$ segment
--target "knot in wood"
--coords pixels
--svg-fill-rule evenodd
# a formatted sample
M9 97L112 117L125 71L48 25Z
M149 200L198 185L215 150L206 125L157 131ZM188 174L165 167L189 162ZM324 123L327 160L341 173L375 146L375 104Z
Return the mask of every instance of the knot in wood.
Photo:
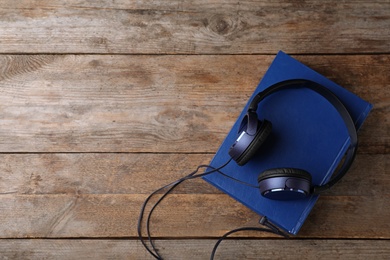
M211 17L208 25L210 30L220 35L225 35L229 34L234 30L235 26L235 22L231 18L224 15L216 15L212 17Z

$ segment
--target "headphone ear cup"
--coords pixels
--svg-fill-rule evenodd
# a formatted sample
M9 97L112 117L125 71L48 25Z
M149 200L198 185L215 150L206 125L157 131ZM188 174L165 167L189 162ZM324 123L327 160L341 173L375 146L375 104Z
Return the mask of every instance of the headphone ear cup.
M272 128L272 124L269 120L264 120L261 124L258 131L257 131L255 136L253 140L238 159L236 161L237 164L241 166L245 165L256 153L260 147L264 142L267 138L271 132Z
M310 174L306 171L301 169L293 168L277 168L271 169L265 171L258 176L258 182L260 189L260 193L265 197L270 199L283 200L291 200L300 199L305 197L311 193L311 186L312 178Z
M266 170L260 174L259 174L258 178L258 182L268 178L279 177L294 177L306 179L310 181L311 181L311 175L306 171L301 169L295 168L272 168L274 169L270 169Z

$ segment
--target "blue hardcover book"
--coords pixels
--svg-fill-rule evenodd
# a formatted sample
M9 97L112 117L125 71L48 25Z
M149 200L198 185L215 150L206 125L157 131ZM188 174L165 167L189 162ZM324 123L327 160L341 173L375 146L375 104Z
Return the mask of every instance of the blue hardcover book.
M257 186L257 176L266 169L285 167L299 168L308 171L312 176L313 185L318 185L326 183L343 157L350 144L349 136L345 125L337 110L322 96L311 90L303 88L295 88L280 91L268 97L259 104L258 113L261 121L265 118L272 122L272 132L255 157L243 166L239 166L233 161L223 168L222 172L235 178ZM314 81L330 89L344 104L351 116L358 131L372 108L372 105L284 53L279 52L257 87L240 115L210 163L214 167L219 167L230 159L228 152L230 147L238 137L240 124L247 111L249 103L256 94L273 84L287 79L306 79ZM228 178L218 173L214 173L203 177L205 180L262 216L266 216L269 221L291 234L296 235L318 199L317 194L302 200L290 201L282 201L270 200L261 196L259 189L249 187Z

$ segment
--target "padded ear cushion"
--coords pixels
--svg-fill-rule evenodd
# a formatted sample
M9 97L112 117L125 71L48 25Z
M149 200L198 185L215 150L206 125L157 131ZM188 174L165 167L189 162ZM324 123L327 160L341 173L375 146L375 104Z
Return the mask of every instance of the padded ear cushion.
M259 183L263 180L270 178L279 177L293 177L305 179L311 182L312 178L310 174L306 171L301 169L293 168L273 168L275 169L270 169L263 172L258 176L258 181Z
M255 138L253 140L247 148L242 154L236 161L237 164L241 166L246 164L255 154L260 147L264 142L271 132L272 128L272 125L270 121L264 120L256 134Z

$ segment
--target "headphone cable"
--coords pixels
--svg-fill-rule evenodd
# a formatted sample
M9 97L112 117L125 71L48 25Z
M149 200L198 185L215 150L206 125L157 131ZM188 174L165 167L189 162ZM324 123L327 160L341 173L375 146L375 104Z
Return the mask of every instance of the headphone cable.
M232 230L226 233L221 237L218 240L214 246L210 258L210 260L213 260L218 247L222 241L232 234L235 233L242 231L255 231L272 233L278 235L284 236L285 238L289 238L289 237L267 221L265 217L263 217L259 222L260 224L264 218L265 220L264 225L265 225L270 228L250 227L243 227L235 229Z
M229 159L226 163L219 167L215 168L209 165L199 165L196 170L187 175L156 190L149 195L142 205L140 215L138 221L137 227L138 237L142 244L149 253L154 257L159 260L163 259L159 254L151 238L150 233L150 221L151 215L154 210L157 206L174 188L185 180L192 179L205 176L212 173L216 172L220 170L230 163L232 159ZM163 195L154 205L150 211L147 218L146 229L148 237L148 240L152 247L152 249L147 245L142 236L141 228L142 226L142 221L144 214L146 206L150 199L161 190L168 188L170 187ZM201 174L194 175L201 169L199 168L212 168L212 170L207 171Z
M142 244L145 248L152 256L158 260L162 260L163 259L159 253L152 239L150 232L150 222L152 214L155 209L166 196L175 188L180 184L186 180L193 179L201 177L217 172L222 175L228 178L240 183L254 188L258 188L258 186L239 180L226 174L221 171L221 169L228 165L232 159L229 159L226 163L219 167L214 167L210 165L201 165L197 166L196 170L187 175L160 188L151 193L144 202L141 208L140 215L138 221L137 227L138 237ZM288 237L275 226L268 222L267 217L262 217L259 222L259 223L268 227L269 228L249 227L243 227L231 230L218 239L213 249L210 259L212 260L220 243L225 239L231 234L241 231L249 230L267 232ZM146 226L147 238L151 246L151 249L145 242L141 232L142 222L146 206L150 199L160 191L169 188L158 200L152 207L149 212L146 221ZM200 174L195 174L202 168L211 168L211 170L205 172Z

